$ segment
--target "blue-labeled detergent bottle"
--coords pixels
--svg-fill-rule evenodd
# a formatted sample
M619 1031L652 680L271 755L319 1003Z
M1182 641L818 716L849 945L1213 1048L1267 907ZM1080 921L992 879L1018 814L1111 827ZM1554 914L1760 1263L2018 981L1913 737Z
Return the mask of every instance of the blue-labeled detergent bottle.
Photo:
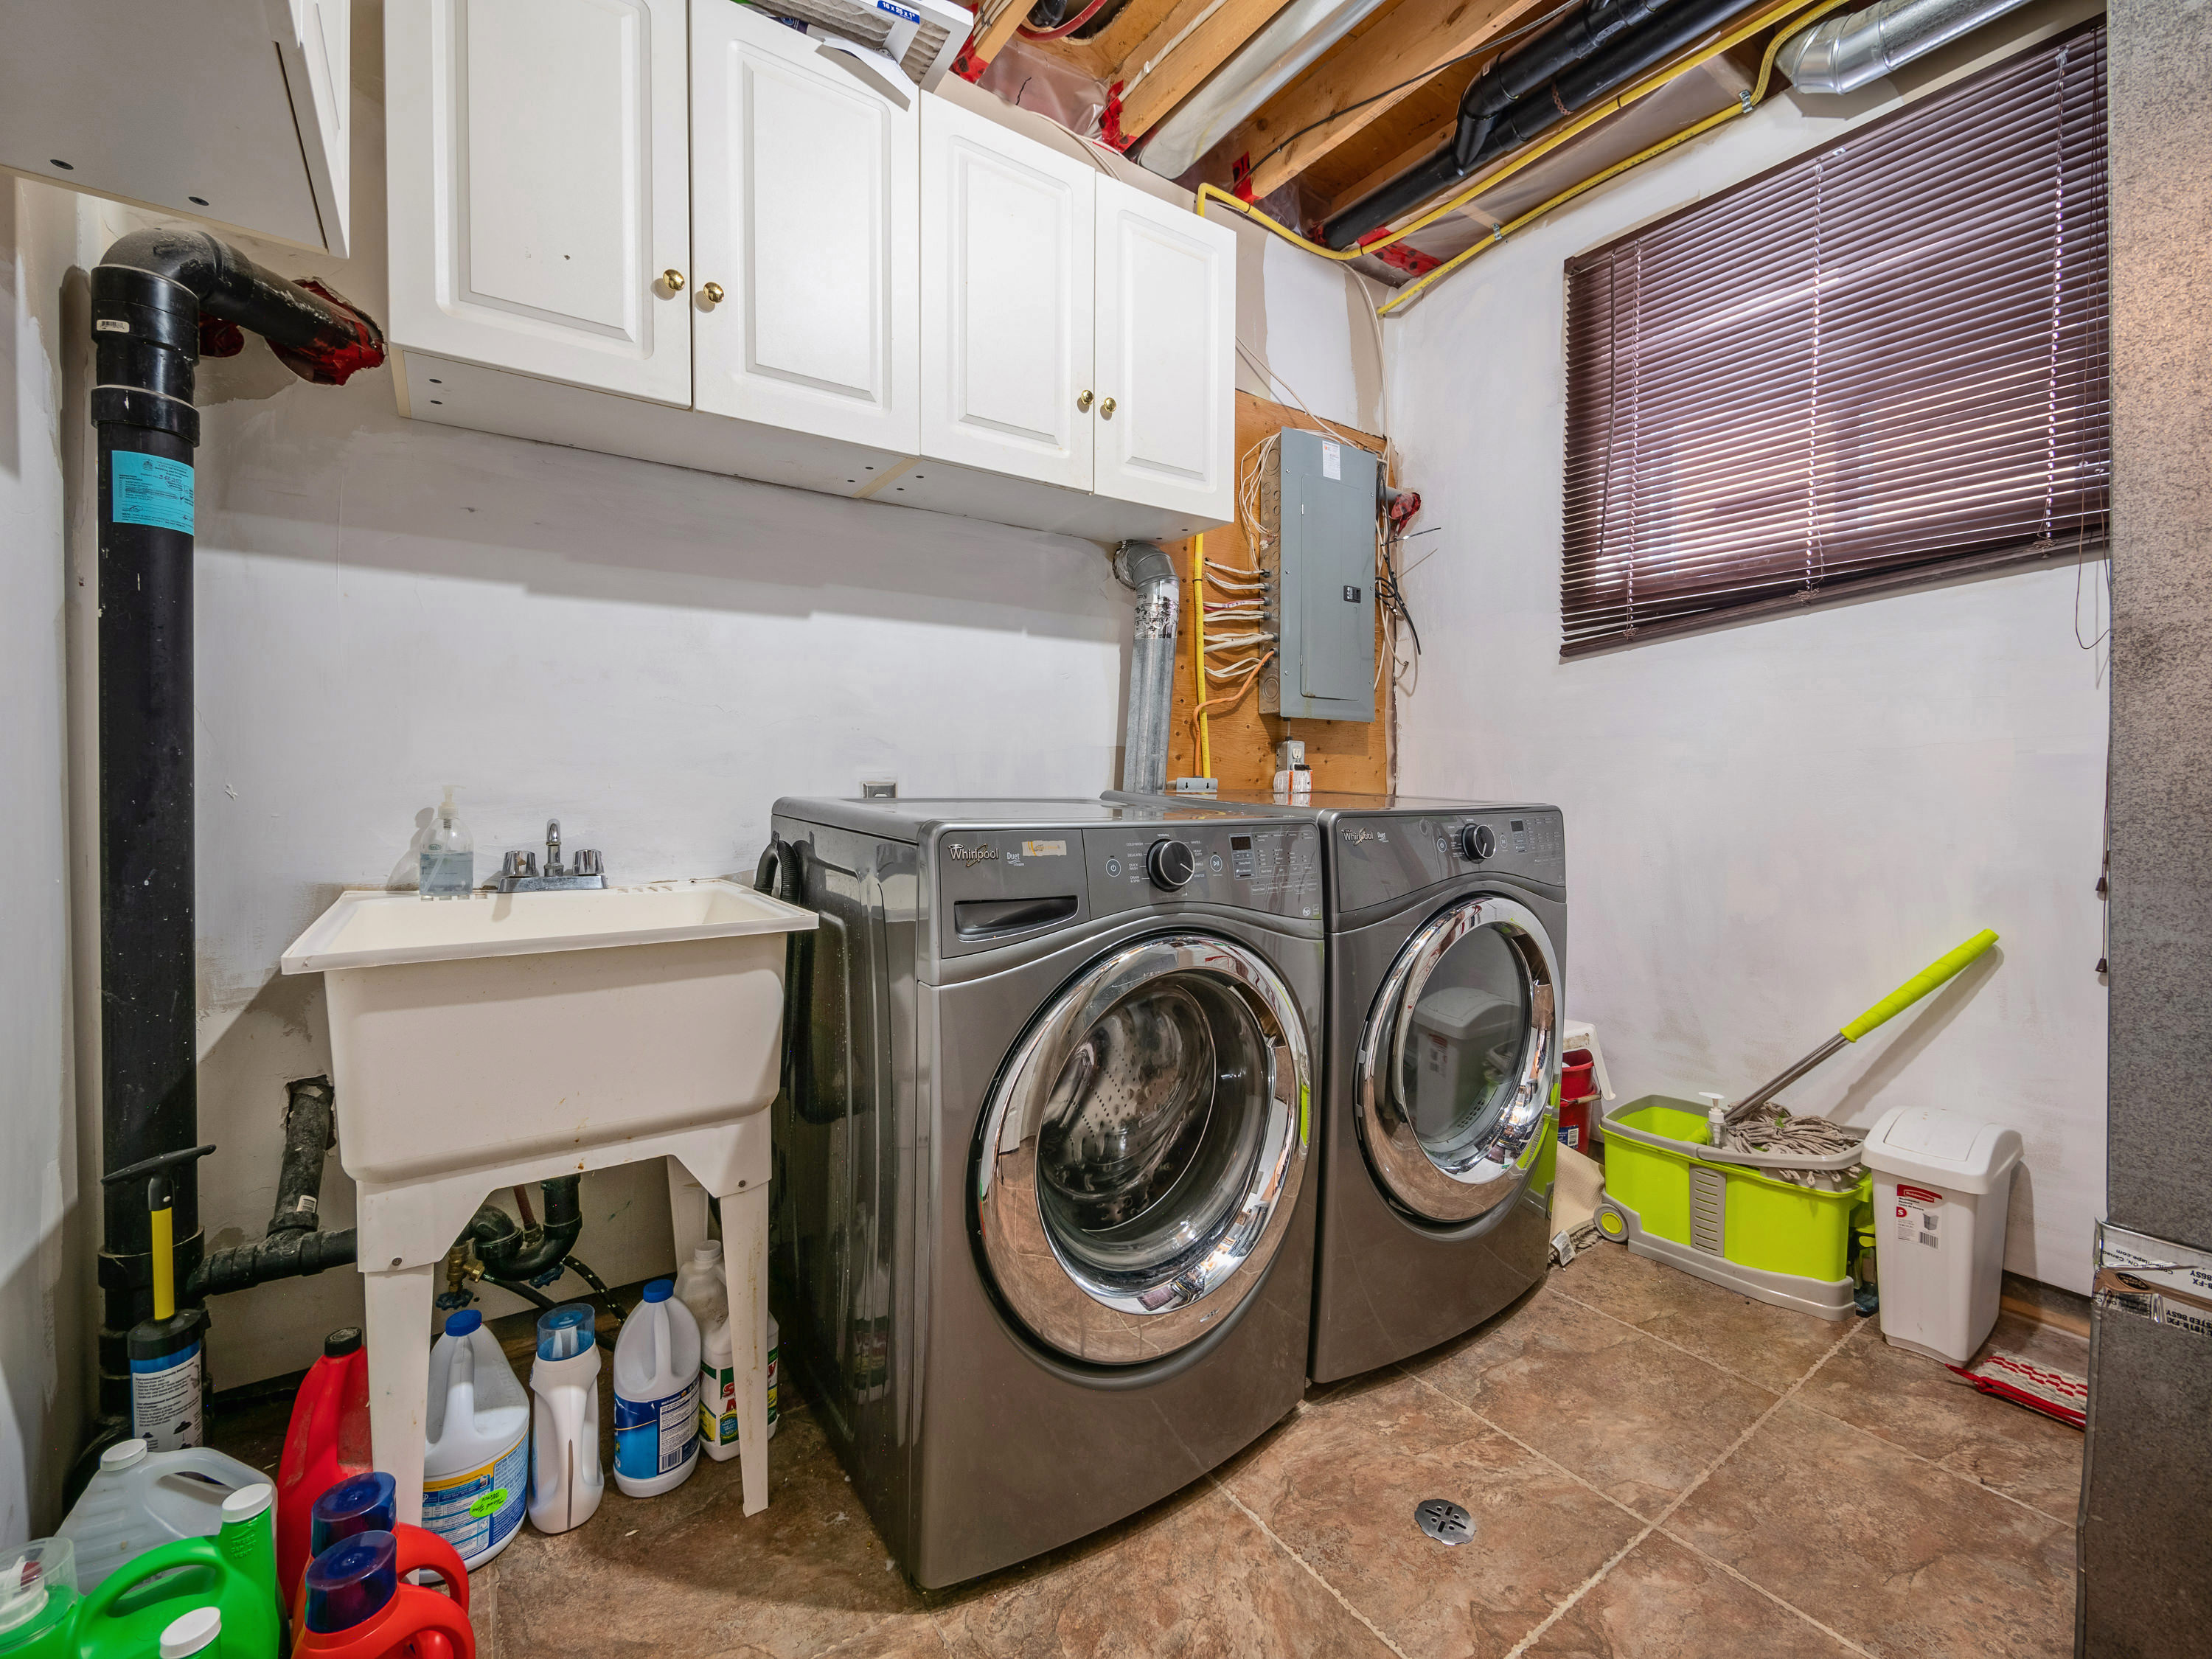
M673 1297L673 1280L660 1279L646 1285L642 1300L623 1325L615 1350L616 1482L624 1494L642 1498L671 1491L688 1479L698 1464L698 1395L702 1352L700 1333L690 1312Z
M526 1510L531 1407L528 1396L476 1309L453 1313L431 1352L426 1431L422 1525L447 1540L471 1571L494 1558L511 1540Z

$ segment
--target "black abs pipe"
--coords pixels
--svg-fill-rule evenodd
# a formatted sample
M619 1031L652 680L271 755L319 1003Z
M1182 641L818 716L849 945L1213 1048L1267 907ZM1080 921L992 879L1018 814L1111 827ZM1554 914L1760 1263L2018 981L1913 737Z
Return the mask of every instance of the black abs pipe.
M211 351L240 349L241 329L264 336L281 359L305 379L332 386L384 360L377 325L336 295L277 277L203 231L173 228L137 232L114 243L90 277L96 368L90 414L98 428L100 944L103 1169L113 1170L191 1146L197 1140L192 701L193 453L200 433L192 387L204 329ZM99 1347L100 1414L110 1426L130 1417L126 1332L151 1309L150 1237L143 1196L117 1187L105 1192L99 1279L105 1296ZM195 1171L184 1165L173 1182L177 1282L189 1286L203 1251Z
M189 1299L198 1300L284 1278L306 1276L356 1261L357 1237L355 1229L327 1233L319 1231L320 1180L333 1135L334 1091L328 1077L316 1076L289 1083L284 1145L277 1196L265 1238L257 1243L210 1252L185 1282Z
M580 1175L551 1178L540 1183L544 1215L542 1227L525 1231L502 1209L489 1204L480 1206L466 1230L488 1276L498 1280L529 1280L566 1261L581 1231Z
M1322 239L1331 248L1346 249L1498 157L1524 145L1691 45L1744 8L1747 0L1592 0L1577 13L1492 64L1463 94L1452 137L1431 156L1325 222Z

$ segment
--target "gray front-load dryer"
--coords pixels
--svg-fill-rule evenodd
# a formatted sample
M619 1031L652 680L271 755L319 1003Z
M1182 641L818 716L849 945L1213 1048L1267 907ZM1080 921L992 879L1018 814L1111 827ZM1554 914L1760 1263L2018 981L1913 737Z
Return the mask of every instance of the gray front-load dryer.
M1546 1272L1566 926L1563 817L1556 807L1319 793L1304 802L1226 796L1218 810L1264 812L1316 827L1324 840L1329 957L1320 1149L1321 1200L1310 1376L1324 1382L1407 1358L1471 1329L1534 1284Z
M925 1588L965 1580L1060 1545L1135 1512L1216 1467L1294 1408L1305 1384L1316 1184L1308 1168L1324 960L1318 827L1269 817L1084 801L782 800L763 872L822 920L792 961L789 1068L776 1109L774 1279L787 1361L898 1561Z

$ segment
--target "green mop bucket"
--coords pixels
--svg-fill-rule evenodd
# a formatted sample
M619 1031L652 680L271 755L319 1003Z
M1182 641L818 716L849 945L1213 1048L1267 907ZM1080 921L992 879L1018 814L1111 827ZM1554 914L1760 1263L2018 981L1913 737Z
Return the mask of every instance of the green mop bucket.
M1820 1191L1778 1179L1767 1170L1778 1168L1848 1170L1859 1161L1856 1149L1824 1158L1731 1152L1712 1148L1707 1111L1695 1103L1656 1094L1630 1102L1605 1114L1605 1188L1595 1218L1601 1233L1641 1254L1759 1299L1830 1320L1842 1320L1855 1309L1850 1261L1854 1219L1870 1219L1870 1176L1840 1192Z

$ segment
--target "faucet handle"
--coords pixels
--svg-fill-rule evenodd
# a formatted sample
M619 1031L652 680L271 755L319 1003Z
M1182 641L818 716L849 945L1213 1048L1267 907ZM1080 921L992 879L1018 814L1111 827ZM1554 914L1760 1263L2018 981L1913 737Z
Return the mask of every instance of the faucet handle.
M603 876L602 854L599 849L583 848L577 851L574 856L573 873L584 877Z
M514 850L507 854L502 872L503 877L513 878L537 876L537 859L534 852L524 850Z

